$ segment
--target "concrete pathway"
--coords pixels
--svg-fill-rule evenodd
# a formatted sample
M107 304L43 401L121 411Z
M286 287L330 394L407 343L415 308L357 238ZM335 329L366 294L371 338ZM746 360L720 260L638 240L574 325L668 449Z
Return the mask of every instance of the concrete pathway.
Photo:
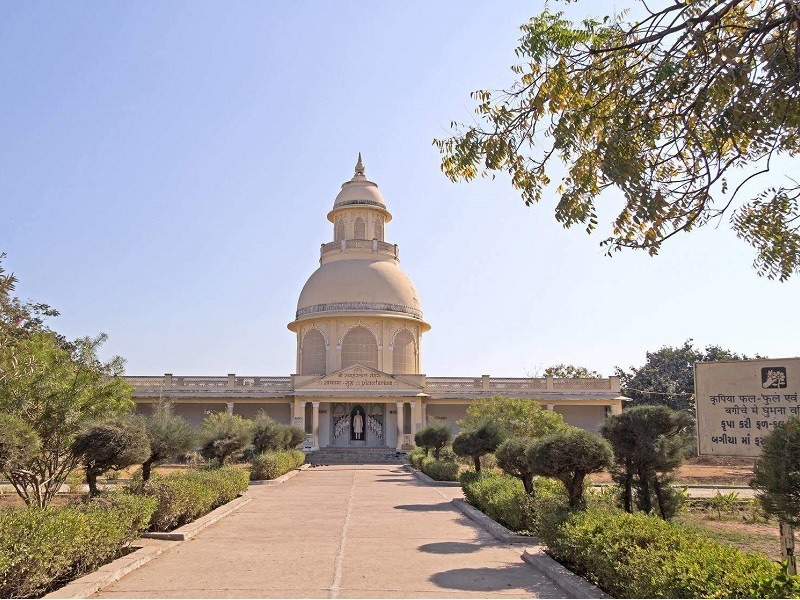
M280 486L254 486L250 490L255 499L242 509L98 593L95 597L212 597L361 598L472 597L565 597L565 593L547 578L520 559L521 548L502 545L451 506L449 501L460 494L460 488L428 487L396 465L320 467L304 471Z

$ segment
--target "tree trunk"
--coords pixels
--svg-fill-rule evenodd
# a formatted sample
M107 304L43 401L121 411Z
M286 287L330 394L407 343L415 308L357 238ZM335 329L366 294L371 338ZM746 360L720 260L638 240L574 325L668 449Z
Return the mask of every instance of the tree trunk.
M647 513L650 513L652 509L652 499L651 495L649 474L645 471L640 469L638 472L639 495L637 503L639 507L639 509Z
M570 507L574 509L580 508L583 495L583 477L577 474L572 477L568 478L565 477L563 481L568 492Z
M627 460L625 466L625 476L623 492L623 498L624 510L629 513L633 512L632 504L633 496L633 492L632 488L633 484L633 468L630 460Z
M791 575L797 575L797 568L796 557L794 553L794 529L790 524L782 521L779 521L782 554L783 560L787 562L788 572Z
M653 485L657 501L660 514L662 519L667 520L666 512L665 511L664 500L662 492L661 482L659 481L657 476L654 476L653 481Z
M529 474L528 475L524 475L521 477L526 493L533 495L535 490L533 482L533 476Z
M155 460L151 457L146 460L142 465L142 482L146 482L150 479L151 475L152 466Z
M474 464L476 472L481 472L481 467L480 456L476 455L474 457L473 455Z
M99 493L97 486L97 482L98 474L92 471L87 470L86 474L86 478L89 488L89 497L91 498L96 497Z

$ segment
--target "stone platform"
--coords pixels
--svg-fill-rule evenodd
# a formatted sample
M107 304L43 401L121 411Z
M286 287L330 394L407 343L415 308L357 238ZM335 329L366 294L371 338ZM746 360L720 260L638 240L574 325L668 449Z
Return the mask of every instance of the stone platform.
M400 464L406 463L405 454L398 453L394 448L388 447L326 447L307 454L306 462L314 466L327 465L355 465Z

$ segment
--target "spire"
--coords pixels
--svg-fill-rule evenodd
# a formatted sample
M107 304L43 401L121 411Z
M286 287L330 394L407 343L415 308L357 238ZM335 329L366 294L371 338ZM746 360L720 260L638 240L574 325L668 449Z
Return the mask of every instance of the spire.
M358 160L355 169L355 173L354 178L365 178L365 170L362 160L360 151L358 155Z

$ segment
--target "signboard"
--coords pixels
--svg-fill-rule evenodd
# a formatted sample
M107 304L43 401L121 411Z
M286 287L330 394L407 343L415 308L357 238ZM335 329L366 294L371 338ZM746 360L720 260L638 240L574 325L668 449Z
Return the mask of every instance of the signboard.
M695 363L695 393L697 416L698 454L705 455L754 457L760 456L764 436L776 426L792 417L800 417L800 403L797 398L800 391L800 358L760 359L756 360Z

